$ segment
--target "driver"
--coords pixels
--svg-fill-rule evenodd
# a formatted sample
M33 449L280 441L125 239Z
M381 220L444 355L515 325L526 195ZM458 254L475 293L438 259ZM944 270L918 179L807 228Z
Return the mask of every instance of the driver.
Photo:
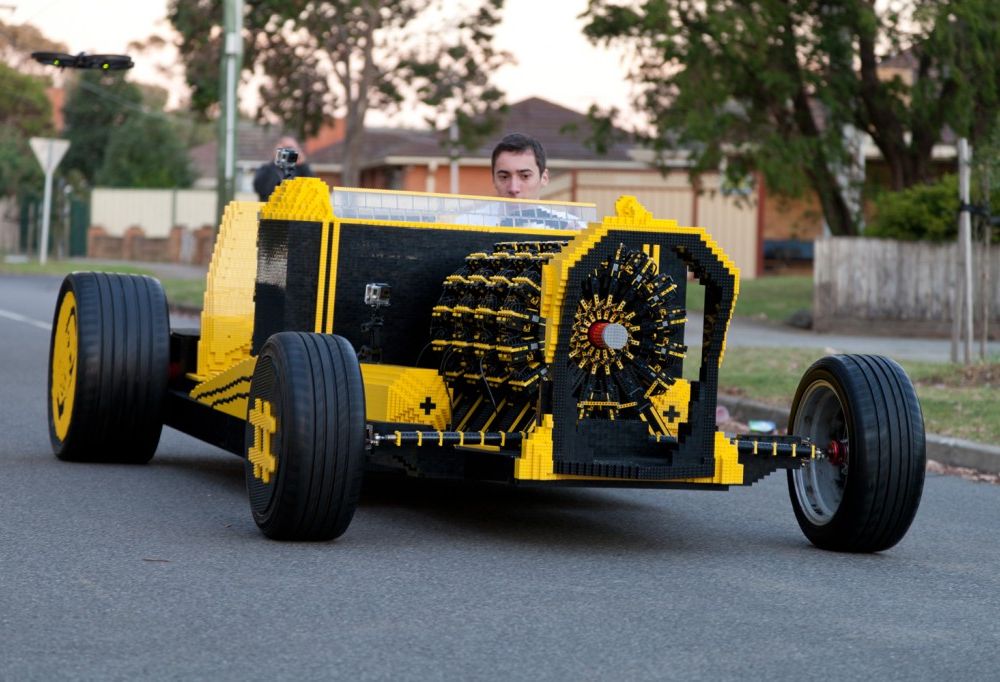
M492 153L491 166L493 183L498 196L517 199L539 199L542 188L548 184L549 179L544 148L536 139L520 133L513 133L505 136L495 147Z

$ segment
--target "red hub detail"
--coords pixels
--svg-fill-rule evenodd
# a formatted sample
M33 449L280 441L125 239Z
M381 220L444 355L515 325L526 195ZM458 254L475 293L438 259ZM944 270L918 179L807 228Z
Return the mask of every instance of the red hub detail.
M608 348L603 338L603 334L604 330L610 323L603 321L598 321L591 325L588 331L588 340L595 347L604 349Z
M848 456L847 445L846 441L832 440L831 441L827 449L827 458L833 465L840 466L846 463Z

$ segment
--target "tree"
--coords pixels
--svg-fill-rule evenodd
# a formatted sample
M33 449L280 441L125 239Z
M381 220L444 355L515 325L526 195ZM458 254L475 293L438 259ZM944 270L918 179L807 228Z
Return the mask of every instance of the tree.
M121 72L82 71L68 93L64 107L65 137L70 140L71 145L61 165L64 174L77 169L90 185L95 183L98 169L102 168L106 153L113 137L133 113L141 111L141 92L136 86L125 79Z
M697 0L646 0L625 5L609 0L589 0L585 33L595 42L625 45L635 56L631 79L638 85L637 107L648 114L652 126L645 139L656 151L683 150L691 155L695 172L724 167L729 180L736 182L759 171L773 191L794 197L810 186L819 198L826 221L834 234L857 234L859 216L850 208L845 172L851 164L847 141L851 127L870 136L886 161L893 190L932 180L931 153L945 126L975 142L991 134L1000 97L1000 4L990 0L905 0L882 4L870 0L724 0L708 3ZM890 79L880 67L891 56L907 66Z
M470 149L494 128L504 107L503 94L490 83L490 73L508 57L492 48L493 31L499 22L503 0L475 0L474 7L463 14L445 0L341 0L329 3L300 0L248 0L245 15L245 71L263 74L266 82L261 88L259 117L278 119L303 138L315 132L336 113L345 116L345 153L342 163L342 182L357 185L366 116L373 107L394 111L405 105L424 108L428 122L443 127L455 120L460 125L460 144ZM192 90L192 107L209 114L219 101L218 68L220 49L221 0L171 0L168 16L181 37L180 49Z
M129 117L123 126L115 131L102 164L96 175L97 183L104 186L118 187L161 188L189 187L194 179L187 153L167 119L163 115L137 114Z
M0 60L8 66L22 73L33 75L43 75L49 68L35 62L31 57L31 52L38 51L66 52L68 49L64 43L50 40L35 26L29 23L15 24L10 24L0 21Z
M52 118L51 105L46 95L44 80L21 74L6 65L0 64L0 196L14 196L24 187L41 184L42 173L28 144L28 137L49 135L52 131Z
M958 228L956 218L960 205L957 178L953 175L945 175L937 183L916 185L900 191L885 191L875 198L875 215L866 229L866 236L903 240L954 241L957 236Z

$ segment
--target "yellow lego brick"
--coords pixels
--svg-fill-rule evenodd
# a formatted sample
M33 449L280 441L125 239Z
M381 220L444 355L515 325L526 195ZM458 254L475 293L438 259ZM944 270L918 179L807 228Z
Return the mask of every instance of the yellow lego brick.
M688 408L690 400L690 393L691 385L687 380L678 379L670 386L668 390L658 395L650 396L650 400L660 420L665 435L677 437L679 425L688 422Z
M451 410L449 394L443 379L434 369L415 368L391 365L362 363L361 368L364 381L367 418L372 421L396 423L422 424L437 430L445 430L451 419Z
M196 378L204 380L224 371L249 357L253 330L254 308L253 298L256 275L256 258L257 217L262 203L233 201L226 207L219 229L207 278L201 322L201 334L198 344L198 358Z
M539 481L556 480L563 478L553 473L553 432L554 424L552 414L545 414L542 419L542 423L534 428L523 441L521 455L514 463L514 478L518 480L535 480Z
M684 482L702 484L737 485L742 485L744 481L744 466L738 462L738 448L734 441L729 438L723 433L716 431L715 436L714 450L715 468L714 476L684 479L677 479L678 482Z
M246 419L250 385L257 358L249 357L228 369L217 374L209 379L198 384L190 393L191 398L212 408L241 419Z

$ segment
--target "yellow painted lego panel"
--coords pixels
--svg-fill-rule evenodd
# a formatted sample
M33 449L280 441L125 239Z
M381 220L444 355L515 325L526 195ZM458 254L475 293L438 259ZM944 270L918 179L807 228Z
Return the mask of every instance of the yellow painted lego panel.
M254 317L254 291L256 274L258 214L263 203L233 201L226 207L217 237L207 278L201 321L201 335L199 340L196 379L204 380L222 372L250 356Z
M252 376L256 363L256 358L249 357L227 370L217 374L211 378L197 385L190 393L191 398L220 411L243 420L247 418L247 404Z
M433 369L415 368L389 365L362 363L361 368L364 381L367 419L378 422L422 424L437 430L445 430L451 418L450 399L447 388L441 376Z

